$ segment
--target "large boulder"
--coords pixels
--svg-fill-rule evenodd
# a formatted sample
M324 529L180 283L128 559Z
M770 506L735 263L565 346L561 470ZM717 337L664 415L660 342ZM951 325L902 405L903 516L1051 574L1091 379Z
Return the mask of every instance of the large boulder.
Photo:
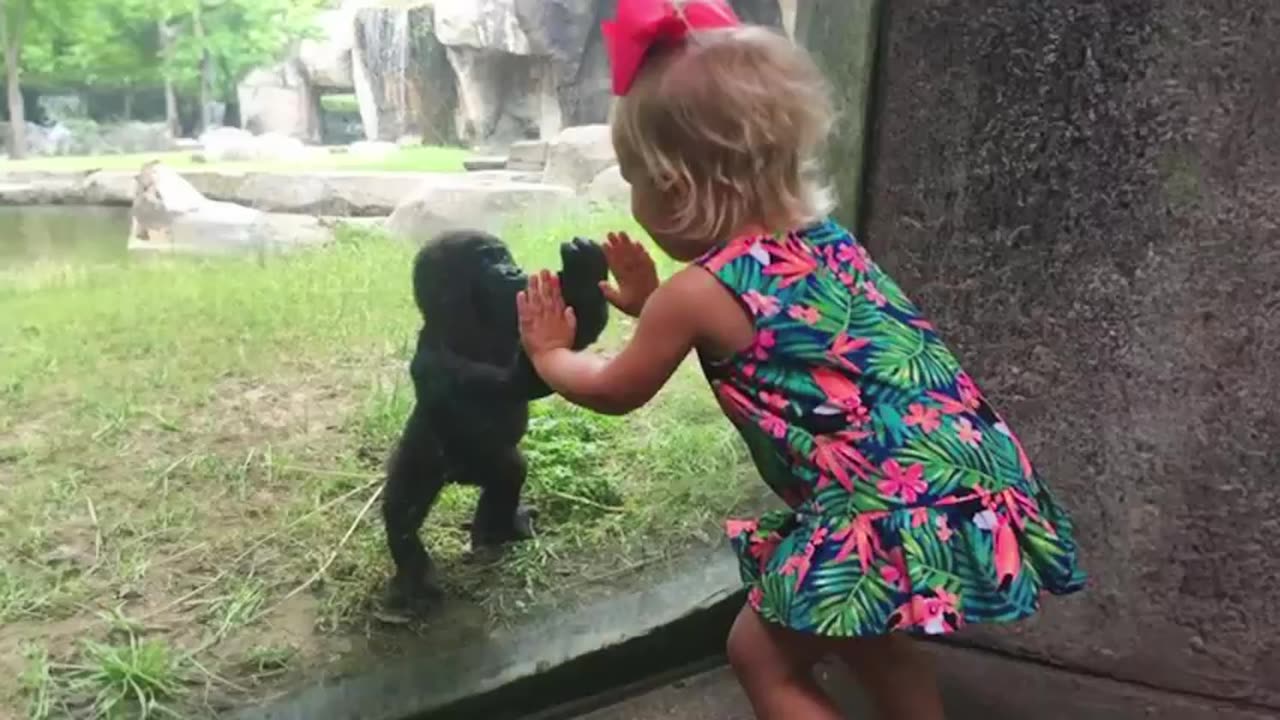
M336 91L349 91L354 89L352 55L355 44L355 13L350 5L319 13L316 20L319 36L306 38L299 44L297 55L302 68L313 89Z
M152 162L137 175L129 244L131 249L204 254L222 254L276 251L325 243L333 237L328 225L315 217L295 215L277 215L235 204L207 199L180 175L164 165Z
M426 238L446 230L469 227L498 232L508 223L516 219L532 221L553 218L563 214L574 204L576 194L568 188L496 178L483 178L476 175L442 175L422 184L411 196L397 207L385 225L392 233L407 239Z
M529 39L522 28L516 13L515 0L435 0L435 33L440 42L449 47L464 47L523 56L532 55Z
M272 67L253 70L237 88L242 127L255 134L276 133L297 139L319 142L321 131L319 98L315 93L300 61L291 59Z
M1033 678L1071 670L1074 684L1039 698L1044 715L1011 714L998 684L976 687L991 717L1166 718L1277 717L1280 707L1280 555L1275 551L1280 523L1280 312L1280 41L1280 2L1046 0L887 0L875 101L877 119L863 230L874 255L929 312L1011 424L1074 519L1090 586L1077 597L1054 600L1031 622L971 628L967 643L996 648L1003 657L1033 656ZM814 27L828 27L815 45L830 67L860 67L850 0L816 0ZM1107 712L1079 693L1083 676L1147 698L1142 709L1126 715ZM848 167L859 167L856 156L836 156Z
M394 142L405 136L418 136L433 144L450 144L456 140L457 111L458 103L455 78L444 47L436 37L434 9L418 2L417 6L373 7L360 8L355 15L355 42L352 55L354 87L366 139Z
M88 175L83 182L83 193L84 201L91 205L130 205L134 198L137 173L130 171L97 171Z
M624 178L618 165L613 165L598 173L587 188L587 197L592 203L615 208L629 208L631 196L631 187Z
M550 143L544 180L549 184L566 186L578 190L586 189L604 169L617 163L616 155L613 146L610 126L602 124L566 128Z
M474 144L497 146L519 140L535 138L558 131L562 123L554 70L550 58L536 53L520 23L515 0L439 0L435 5L435 35L445 48L456 79L459 103L459 135Z
M237 128L220 127L204 132L199 139L201 150L198 156L206 163L233 162L304 162L313 159L324 152L323 148L309 147L296 137L275 133L259 135Z

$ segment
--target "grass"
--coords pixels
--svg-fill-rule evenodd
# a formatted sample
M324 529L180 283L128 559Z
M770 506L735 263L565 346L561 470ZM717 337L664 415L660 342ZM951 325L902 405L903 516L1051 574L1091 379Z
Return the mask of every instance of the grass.
M304 680L308 671L383 633L429 632L431 628L387 629L373 619L372 608L389 569L376 507L380 467L412 404L405 368L418 320L407 288L412 248L351 230L330 248L267 259L165 259L0 277L0 582L0 710L35 717L200 717ZM553 399L535 403L524 448L531 465L527 496L540 510L539 537L492 559L471 555L463 526L475 505L474 489L448 487L424 531L453 597L472 603L489 622L509 621L525 612L602 591L695 543L719 541L718 521L759 498L744 453L690 363L648 408L625 418L602 418ZM575 234L601 235L610 228L640 232L627 218L593 214L538 228L514 224L505 236L524 267L558 266L557 243ZM614 346L629 332L629 323L615 316L603 345Z
M304 162L236 162L209 164L196 162L192 153L173 152L69 157L47 157L18 160L0 160L0 173L21 171L72 172L95 170L135 170L151 160L160 160L177 169L240 170L251 171L338 170L354 170L396 172L463 172L463 160L471 154L463 148L422 146L401 148L385 158L372 160L343 153L326 155Z

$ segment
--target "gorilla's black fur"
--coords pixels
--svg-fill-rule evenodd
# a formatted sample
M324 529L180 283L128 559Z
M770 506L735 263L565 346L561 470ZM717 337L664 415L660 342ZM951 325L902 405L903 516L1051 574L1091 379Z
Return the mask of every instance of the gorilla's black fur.
M433 563L417 534L445 482L477 485L483 489L471 526L472 546L495 545L532 536L530 511L519 503L527 468L518 446L527 428L528 402L552 394L524 354L519 341L516 295L527 286L527 279L500 238L477 231L453 231L429 240L416 257L413 275L414 296L424 319L409 371L415 388L415 405L388 464L383 503L384 526L396 573L388 589L387 606L396 610L423 610L440 597ZM608 307L598 284L607 277L607 265L601 248L593 242L577 239L561 246L562 269L559 274L562 292L578 318L574 349L586 347L598 338L607 323Z

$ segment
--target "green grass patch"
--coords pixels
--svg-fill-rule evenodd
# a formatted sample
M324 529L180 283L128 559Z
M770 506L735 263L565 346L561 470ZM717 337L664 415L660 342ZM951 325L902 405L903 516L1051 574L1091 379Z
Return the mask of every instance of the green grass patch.
M0 657L27 657L24 665L0 676L0 714L12 711L35 717L163 716L199 717L297 681L310 663L323 662L355 638L385 631L371 613L389 569L377 508L380 467L412 404L406 368L419 322L410 294L411 247L351 228L330 248L251 260L158 258L0 279L0 574ZM553 398L535 403L524 449L531 465L526 497L541 510L537 538L491 558L472 555L463 526L475 506L474 489L448 487L424 532L451 594L495 623L609 587L700 542L718 542L722 517L758 502L759 492L745 454L690 361L651 405L623 419L594 415ZM558 267L558 244L574 235L601 237L608 230L640 231L627 217L589 214L535 227L514 223L504 235L525 268ZM631 329L628 320L615 315L602 345L616 347Z
M305 170L353 170L395 172L460 172L464 170L463 161L472 153L464 148L426 146L402 147L387 157L373 160L343 153L331 153L301 162L234 162L210 164L195 161L193 153L174 152L65 157L31 158L17 161L11 160L0 161L0 175L6 172L79 172L95 170L137 170L147 162L158 160L177 169L237 170L267 172L283 172Z

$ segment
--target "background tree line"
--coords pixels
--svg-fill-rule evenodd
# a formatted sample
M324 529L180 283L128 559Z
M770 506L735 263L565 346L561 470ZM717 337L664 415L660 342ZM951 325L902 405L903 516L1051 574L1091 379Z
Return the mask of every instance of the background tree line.
M8 153L14 159L26 156L24 82L51 88L107 90L124 93L127 116L130 96L140 89L164 88L167 122L174 137L180 136L179 95L198 100L197 130L210 126L210 109L216 101L234 103L237 85L249 71L283 57L293 42L314 32L313 17L327 0L0 0L0 35L9 126Z

